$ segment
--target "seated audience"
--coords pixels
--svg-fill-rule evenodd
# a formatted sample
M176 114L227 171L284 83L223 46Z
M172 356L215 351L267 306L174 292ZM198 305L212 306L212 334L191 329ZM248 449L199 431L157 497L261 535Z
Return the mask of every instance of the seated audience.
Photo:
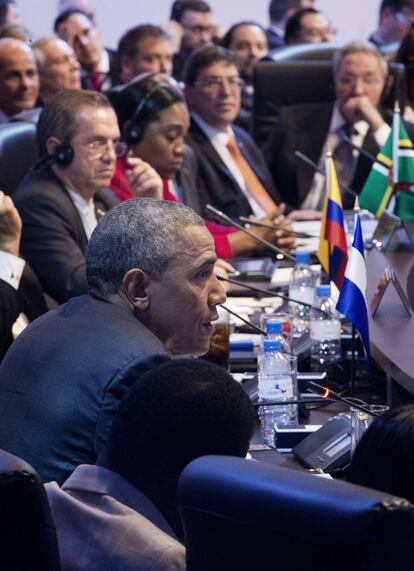
M183 80L183 73L184 67L188 58L193 51L212 43L214 38L215 26L212 17L212 11L210 5L203 0L175 0L172 6L169 26L168 31L174 40L176 51L173 60L173 75L177 81Z
M321 209L325 192L325 178L300 160L294 154L297 149L323 168L327 147L331 149L336 166L339 183L352 188L356 192L360 191L372 166L372 160L357 152L342 138L347 135L354 144L375 156L388 137L390 128L387 122L391 121L392 114L379 106L387 75L387 65L375 46L367 42L352 42L335 52L333 66L336 99L334 103L300 104L286 106L281 110L269 141L265 149L265 155L275 183L285 202L293 208L308 209ZM351 194L342 192L342 200L345 208L352 208L355 200Z
M154 75L130 84L117 94L114 104L121 130L123 140L129 147L128 157L119 157L111 188L121 201L133 197L129 188L129 180L133 186L134 174L131 168L135 167L143 160L148 162L156 170L163 180L163 193L155 197L164 199L183 202L201 214L200 202L196 190L197 162L191 149L184 142L189 126L189 117L183 93L167 81L167 76L159 76L158 81ZM257 250L262 247L259 243L242 232L210 221L205 222L214 239L217 255L223 258L229 258ZM270 241L275 239L275 230L256 228L257 234Z
M192 209L177 203L145 198L125 201L102 217L90 240L86 262L89 294L74 298L30 324L11 346L0 367L0 447L28 461L45 481L64 481L78 464L94 463L108 435L114 413L127 389L141 374L175 355L200 355L207 352L214 321L218 316L216 306L225 302L224 290L214 271L216 257L213 241L202 220Z
M19 40L30 45L32 40L32 34L23 26L19 24L10 23L6 24L0 25L0 38L14 38Z
M80 89L81 85L80 72L80 67L73 50L68 44L59 38L51 37L42 37L32 44L32 48L36 58L39 75L39 93L42 103L63 89Z
M58 0L57 5L57 11L58 15L59 15L68 10L76 9L81 11L86 14L93 23L96 24L96 17L95 10L90 0Z
M37 133L39 155L42 160L22 180L14 194L14 200L23 221L21 252L37 274L45 291L59 303L87 291L84 255L89 238L100 217L119 201L108 189L114 170L120 133L115 112L104 95L92 91L63 90L47 101L40 116ZM150 165L140 165L140 173L147 173L148 179L143 182L144 186L151 183L161 186L161 181ZM136 182L140 191L142 180L137 177Z
M305 8L295 13L288 21L286 25L285 36L285 44L316 43L329 42L333 40L334 33L331 25L329 21L323 13L313 8Z
M369 41L380 48L389 44L400 43L407 33L414 22L414 0L382 0L379 13L379 24L377 30L370 35Z
M267 31L268 40L270 50L281 47L286 44L284 40L285 34L285 30L287 22L297 11L306 8L315 8L315 0L271 0L269 3L269 15L270 25Z
M55 33L72 47L81 66L82 76L82 87L102 92L107 90L117 82L117 76L116 55L114 51L103 47L99 31L91 19L82 11L75 9L69 9L59 15L55 21L54 28Z
M222 47L212 46L196 51L189 59L185 74L186 90L186 97L191 113L191 120L187 141L195 153L198 163L197 181L196 185L203 209L208 202L233 218L254 215L267 221L283 222L279 217L283 214L284 205L278 206L280 198L260 150L246 131L232 124L240 111L241 81L232 53ZM287 239L286 245L290 243L290 239L281 238L282 242Z
M250 128L250 121L253 102L254 89L253 88L253 74L256 64L268 53L268 43L266 33L260 24L250 21L243 21L233 25L222 38L221 45L233 53L240 75L244 82L241 91L241 110L239 116L236 120L236 124L243 127L247 130Z
M245 457L254 428L254 414L249 400L240 385L225 372L214 365L198 360L179 359L169 362L146 373L134 383L120 405L108 440L95 465L79 465L60 489L55 482L45 485L57 530L59 547L63 568L90 571L106 569L127 571L144 570L185 570L185 552L182 544L183 534L176 498L178 480L181 472L188 463L201 456L212 454Z
M30 47L24 42L20 40L12 38L2 38L0 41L0 123L7 122L15 115L22 111L34 108L38 97L39 83L37 68L34 56Z
M31 269L19 255L19 250L21 231L21 220L11 198L0 191L0 362L13 340L14 336L24 328L28 322L36 318L46 311L46 303L39 283Z
M372 488L391 494L405 498L414 503L414 404L408 404L394 409L375 419L364 434L356 448L347 477L348 481L360 485Z
M405 104L405 108L401 112L405 120L414 123L414 28L413 26L402 41L396 56L395 61L404 65L405 67L405 86L406 88L404 96Z
M117 53L119 69L119 76L122 83L127 83L140 74L147 72L172 74L172 47L170 38L162 28L149 24L137 26L127 31L119 41Z

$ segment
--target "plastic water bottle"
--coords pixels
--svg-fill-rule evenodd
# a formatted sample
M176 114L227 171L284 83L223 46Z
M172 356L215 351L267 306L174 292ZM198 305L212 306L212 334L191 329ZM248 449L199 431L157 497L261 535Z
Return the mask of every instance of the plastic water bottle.
M272 339L280 341L280 350L284 353L291 353L291 347L283 331L283 325L282 321L270 319L266 321L266 326L265 330L267 339Z
M288 425L297 424L297 405L270 405L266 405L266 402L290 400L296 397L296 387L294 387L290 365L288 357L281 352L281 345L279 339L265 339L263 343L263 349L259 355L258 372L259 400L264 404L259 409L259 415L261 422L263 439L267 445L274 447L274 424L281 425Z
M296 252L296 264L292 272L289 289L289 297L302 302L313 304L315 295L316 276L310 266L310 254L307 252ZM291 302L290 305L292 316L293 333L303 333L309 329L309 324L310 308L303 305Z
M311 348L311 369L314 371L324 371L327 365L339 361L341 357L341 330L339 314L336 310L333 302L330 297L331 290L329 285L321 285L316 288L316 298L311 313L310 326Z

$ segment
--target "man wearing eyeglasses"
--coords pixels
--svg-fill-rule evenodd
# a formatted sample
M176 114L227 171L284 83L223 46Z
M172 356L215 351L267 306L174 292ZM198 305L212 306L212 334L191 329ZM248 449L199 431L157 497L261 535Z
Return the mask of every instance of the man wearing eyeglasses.
M248 133L232 124L240 111L242 81L239 76L234 57L228 50L214 45L195 52L191 57L186 68L186 97L191 113L191 122L188 137L188 143L194 151L198 165L196 186L202 207L209 203L233 218L252 215L268 223L275 222L282 224L287 223L283 216L284 206L279 206L280 198L260 151ZM282 234L274 236L280 245L287 245L292 241Z
M23 222L21 254L32 266L46 293L59 303L87 291L84 256L88 241L98 221L118 201L108 188L114 172L117 153L122 152L119 142L120 135L116 115L106 97L94 91L63 90L47 101L40 116L37 133L37 139L40 161L23 179L13 196L14 201ZM134 168L135 172L133 193L141 195L158 186L162 189L162 180L147 163L137 160Z
M370 36L369 40L378 47L381 47L389 44L400 43L414 22L414 0L382 0L380 8L378 29Z
M216 28L213 21L211 7L207 3L202 0L176 0L172 5L170 21L168 27L168 32L172 37L176 46L176 51L173 61L173 75L177 81L182 80L183 71L186 61L193 51L208 45L212 43Z
M387 65L378 50L369 42L351 42L335 53L333 61L333 69L336 99L334 103L323 103L288 105L280 111L273 132L265 149L265 155L275 182L285 202L293 208L321 210L326 186L325 178L295 157L295 151L300 151L323 169L326 150L332 151L340 185L351 187L356 192L360 191L372 166L371 159L359 152L358 146L374 157L386 140L391 130L387 122L391 120L391 113L383 110L379 106L387 75ZM344 208L352 208L355 198L344 190L342 197Z

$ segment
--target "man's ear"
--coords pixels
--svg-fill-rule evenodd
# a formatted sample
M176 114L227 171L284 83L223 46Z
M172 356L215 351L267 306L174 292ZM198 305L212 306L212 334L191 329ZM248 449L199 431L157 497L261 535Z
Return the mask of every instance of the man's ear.
M186 86L184 89L184 93L188 106L191 106L193 102L193 90L192 86Z
M62 145L62 142L57 138L53 136L47 139L46 143L46 147L47 153L49 156L53 155L57 147Z
M138 310L142 311L148 308L150 299L149 292L150 276L142 270L138 268L133 268L126 273L123 278L120 289L129 302Z

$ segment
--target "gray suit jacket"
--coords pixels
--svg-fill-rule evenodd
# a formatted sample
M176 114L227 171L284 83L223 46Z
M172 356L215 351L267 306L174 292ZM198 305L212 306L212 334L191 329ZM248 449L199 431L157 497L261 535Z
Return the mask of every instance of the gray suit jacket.
M61 304L73 296L87 292L84 256L87 244L87 238L78 211L62 183L48 166L30 170L12 196L23 222L21 254L29 263L38 277L45 292ZM97 220L118 202L111 191L105 190L96 194L94 198Z
M78 464L95 462L100 450L108 435L116 408L129 386L144 372L170 358L161 342L128 311L116 305L98 300L88 295L74 298L31 323L11 346L0 367L0 447L26 460L38 471L44 481L64 481Z

